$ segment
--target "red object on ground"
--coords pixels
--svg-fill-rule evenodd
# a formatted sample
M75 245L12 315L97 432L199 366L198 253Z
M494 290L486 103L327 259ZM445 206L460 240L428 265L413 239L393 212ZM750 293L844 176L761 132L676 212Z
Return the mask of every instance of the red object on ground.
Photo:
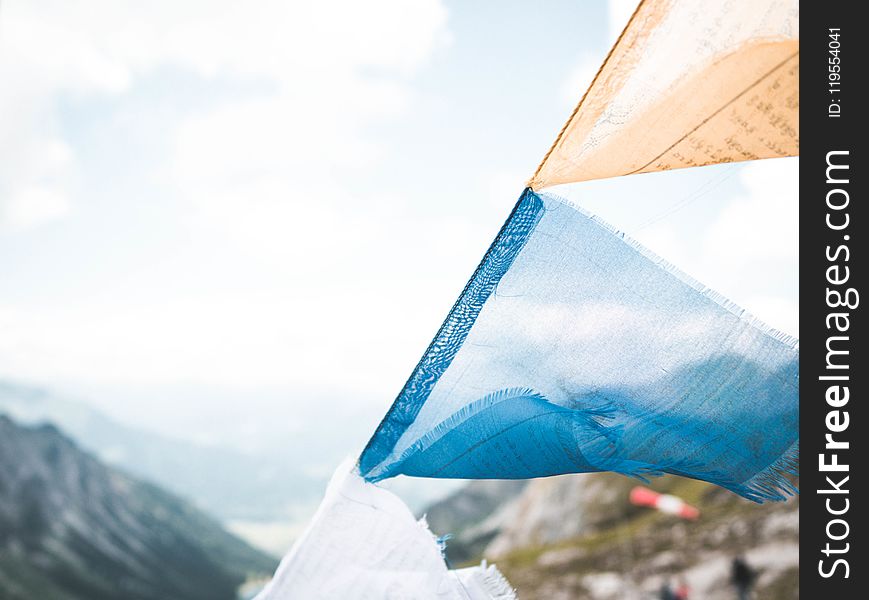
M696 508L688 504L681 499L675 496L667 494L661 494L643 486L635 486L630 493L630 502L635 505L640 506L647 506L655 508L664 513L678 516L685 519L694 520L699 517L700 511Z

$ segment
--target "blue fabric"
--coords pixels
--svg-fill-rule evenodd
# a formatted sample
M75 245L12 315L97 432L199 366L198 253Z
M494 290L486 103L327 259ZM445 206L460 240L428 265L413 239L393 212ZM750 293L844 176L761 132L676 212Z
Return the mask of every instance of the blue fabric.
M797 472L799 410L797 341L766 327L723 298L698 284L601 222L557 197L526 191L360 458L360 472L371 482L401 474L427 477L512 479L606 470L641 477L667 472L709 481L756 501L781 498L796 491L786 476Z

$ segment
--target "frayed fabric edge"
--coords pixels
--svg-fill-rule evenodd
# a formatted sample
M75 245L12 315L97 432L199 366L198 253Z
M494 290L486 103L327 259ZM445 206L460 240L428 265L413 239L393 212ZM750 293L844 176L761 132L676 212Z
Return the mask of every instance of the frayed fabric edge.
M763 503L767 501L783 501L790 497L800 494L798 488L790 481L789 477L799 477L799 440L796 440L779 458L741 485L736 487L724 486L742 496L757 503Z
M525 188L511 213L453 306L412 373L361 454L358 464L362 476L368 480L369 473L384 461L427 399L434 386L448 367L465 340L490 294L495 290L536 227L543 210L543 200L529 188Z
M478 566L451 571L471 598L483 597L492 600L519 600L516 591L495 565L489 565L485 559Z

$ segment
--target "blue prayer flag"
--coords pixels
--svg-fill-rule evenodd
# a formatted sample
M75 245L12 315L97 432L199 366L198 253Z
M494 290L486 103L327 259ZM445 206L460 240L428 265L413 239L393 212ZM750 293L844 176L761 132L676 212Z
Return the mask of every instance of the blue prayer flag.
M360 458L360 472L371 482L401 474L426 477L515 479L594 471L613 471L637 477L671 473L712 482L755 501L779 500L796 490L785 475L796 475L799 443L798 341L769 328L615 230L561 198L527 189Z

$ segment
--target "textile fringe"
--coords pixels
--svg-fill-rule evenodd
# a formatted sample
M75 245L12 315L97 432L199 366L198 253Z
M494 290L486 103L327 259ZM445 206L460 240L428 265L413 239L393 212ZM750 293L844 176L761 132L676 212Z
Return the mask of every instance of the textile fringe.
M784 454L741 486L739 490L732 490L744 497L760 504L766 501L781 501L800 493L798 489L790 480L789 476L799 477L799 440L796 440Z
M517 596L515 590L497 568L495 565L487 565L484 560L480 567L483 574L482 581L483 587L493 600L517 600Z

